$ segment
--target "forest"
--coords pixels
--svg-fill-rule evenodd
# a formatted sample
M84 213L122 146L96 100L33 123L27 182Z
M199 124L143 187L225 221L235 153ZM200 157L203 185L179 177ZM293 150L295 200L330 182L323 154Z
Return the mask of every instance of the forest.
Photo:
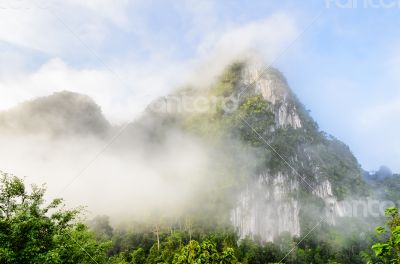
M400 214L397 208L386 208L386 218L381 225L362 236L357 236L356 223L347 228L353 230L352 234L321 224L316 232L301 239L284 233L272 242L264 242L249 238L239 239L234 229L228 226L216 226L206 228L196 221L188 217L172 221L167 219L154 219L154 224L133 223L130 227L115 229L111 227L107 216L98 216L89 221L82 217L82 209L65 209L62 199L56 199L47 204L44 200L45 188L37 186L27 187L22 179L10 174L1 173L0 202L0 262L13 264L22 263L134 263L138 264L167 263L217 263L221 264L246 263L250 264L273 263L400 263Z

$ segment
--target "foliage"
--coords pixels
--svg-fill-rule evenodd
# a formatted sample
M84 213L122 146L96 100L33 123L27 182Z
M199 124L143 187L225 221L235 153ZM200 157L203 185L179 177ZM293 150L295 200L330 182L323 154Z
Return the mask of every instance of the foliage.
M300 237L293 237L288 233L284 233L275 238L273 242L261 242L257 237L240 239L233 230L209 229L204 229L195 222L193 227L194 231L190 237L185 228L174 227L172 231L166 228L160 230L160 246L158 250L156 236L152 233L152 243L139 239L147 236L140 236L145 230L138 231L135 238L130 234L115 232L124 237L129 236L124 245L119 244L120 251L113 251L113 260L119 260L111 263L143 263L147 264L160 263L221 263L216 261L229 261L227 263L258 264L283 263L318 263L322 264L329 263L349 263L360 264L365 263L365 253L374 242L369 239L373 236L360 235L364 229L359 222L341 222L335 227L322 224L315 229L315 220L310 220L309 226L305 226ZM116 234L113 240L117 240Z
M400 263L400 214L397 208L391 208L386 209L385 214L387 217L386 227L378 226L375 230L379 236L389 233L387 238L385 242L381 243L377 243L372 246L372 249L375 253L382 263Z
M259 95L255 96L251 96L246 98L239 107L232 115L227 121L230 122L232 131L237 133L239 138L245 142L250 144L254 146L265 146L264 138L270 134L273 130L275 123L274 119L274 115L269 108L269 104Z
M240 80L241 76L241 72L244 66L244 62L238 62L234 63L225 70L220 77L218 82L214 85L213 85L209 91L209 95L214 96L220 96L227 97L232 96L235 91L235 88L240 88L238 87Z
M329 179L332 184L332 189L335 196L340 200L344 199L348 194L355 195L364 196L368 195L368 188L361 174L361 168L348 146L333 137L329 136L323 142L323 144L316 145L312 148L310 148L309 153L313 161L317 161L321 171L325 177Z
M104 215L105 216L97 216L89 223L90 229L94 231L97 236L98 239L106 241L112 238L113 233L113 229L110 225L109 221L109 217Z
M249 238L246 238L241 241L237 250L238 252L239 258L243 264L252 263L265 263L276 262L280 261L283 257L282 252L279 247L279 246L273 243L265 243L264 245Z
M32 191L28 193L22 180L9 174L1 173L0 200L0 263L71 263L106 263L105 252L106 248L110 246L110 243L100 243L95 239L93 234L85 225L81 224L76 221L79 214L79 210L65 210L61 208L62 200L58 199L53 200L49 205L45 206L43 197L46 189L33 186Z
M218 252L216 248L216 244L208 240L204 240L200 245L196 240L191 240L186 246L182 247L180 251L176 253L172 263L175 264L183 264L187 263L194 264L204 264L208 263L213 264L232 264L237 262L232 248L227 248L222 253Z
M194 221L190 226L170 223L159 228L159 240L152 229L139 229L135 232L123 232L119 230L112 230L108 223L108 217L98 217L92 222L96 236L84 225L77 222L78 210L65 210L61 208L61 200L55 200L47 206L43 205L44 188L35 187L28 193L22 180L10 175L3 175L0 192L0 263L109 263L113 264L194 263L212 263L225 264L240 263L244 264L291 263L362 263L362 254L367 245L358 237L349 237L348 231L340 232L341 226L336 229L325 226L318 228L303 239L292 237L288 234L283 234L272 242L266 243L248 238L240 240L234 230L227 228L207 227L202 222ZM399 212L392 208L386 212L389 218L387 224L390 235L387 242L374 244L373 249L384 263L394 260L399 249ZM109 242L104 243L105 235L112 235L113 244L106 257L105 251L111 246ZM383 235L385 228L381 227L376 230ZM311 227L304 227L303 233L309 231ZM383 260L391 257L387 262Z
M156 234L153 233L151 242L143 240L143 234L147 233L146 229L130 234L116 232L114 236L114 241L119 241L118 236L127 238L123 243L119 242L114 244L110 259L110 263L144 263L148 264L159 263L193 263L189 261L197 261L194 263L236 263L235 249L237 241L236 233L226 230L208 230L197 227L193 227L193 233L183 230L160 228L160 245L159 249Z

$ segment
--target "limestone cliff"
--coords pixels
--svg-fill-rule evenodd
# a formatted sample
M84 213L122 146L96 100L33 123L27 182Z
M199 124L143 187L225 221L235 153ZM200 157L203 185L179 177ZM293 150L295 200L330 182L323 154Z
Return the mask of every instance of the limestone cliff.
M236 207L231 211L231 221L238 230L241 237L258 237L265 241L272 241L275 237L284 232L288 232L292 235L301 236L301 212L307 210L306 197L315 197L312 199L322 201L324 206L320 206L319 211L327 223L334 224L336 220L342 213L338 200L353 193L346 191L346 194L333 192L333 184L338 192L340 183L352 178L360 180L361 176L359 166L351 152L335 139L325 135L315 126L309 126L315 123L298 101L290 89L286 80L278 70L272 68L266 69L257 65L246 65L242 71L242 82L246 91L244 97L250 94L261 95L263 99L269 103L268 109L274 114L275 124L272 131L284 130L287 138L294 136L298 133L305 137L310 136L310 139L300 142L294 142L294 151L290 153L282 153L278 145L274 145L275 132L269 133L263 133L266 150L276 157L280 165L278 170L273 170L267 165L262 172L252 177L238 195ZM340 167L344 164L348 166L346 170L339 173ZM346 158L339 155L344 151ZM289 139L286 144L293 144ZM335 163L342 163L337 168Z

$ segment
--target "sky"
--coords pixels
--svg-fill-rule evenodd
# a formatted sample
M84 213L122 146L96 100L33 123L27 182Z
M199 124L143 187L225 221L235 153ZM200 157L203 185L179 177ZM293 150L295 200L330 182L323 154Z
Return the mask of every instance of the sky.
M162 0L156 1L132 0L0 0L0 110L4 110L26 100L64 90L69 90L90 95L102 108L106 117L114 123L129 121L142 111L146 105L157 97L168 94L176 87L188 80L204 81L216 69L245 50L257 50L262 58L283 72L291 87L324 131L333 135L348 144L365 170L376 170L381 165L386 165L396 172L400 172L400 104L400 15L400 1L326 0L292 1L284 0L226 1L191 0L183 1Z

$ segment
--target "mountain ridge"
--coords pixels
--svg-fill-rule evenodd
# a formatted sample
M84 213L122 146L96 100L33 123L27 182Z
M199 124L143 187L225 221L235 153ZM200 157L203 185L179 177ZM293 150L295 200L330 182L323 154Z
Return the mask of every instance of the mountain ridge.
M203 144L217 149L216 156L227 155L226 159L217 170L210 172L213 180L208 198L204 202L211 208L203 208L208 216L214 214L216 218L208 218L210 222L222 220L218 216L224 212L225 217L238 231L241 238L250 237L259 237L265 241L270 241L282 233L287 232L294 236L300 236L307 223L305 216L316 214L324 215L330 224L334 224L341 213L339 201L351 196L366 196L367 188L362 178L361 168L353 154L345 144L319 130L318 126L291 90L284 76L277 69L263 67L245 62L230 64L212 86L201 91L188 88L178 90L171 96L190 95L194 98L215 99L216 105L212 111L190 112L181 112L179 108L172 107L172 111L162 111L167 108L149 108L142 117L132 123L116 143L121 145L128 151L139 143L148 142L152 149L160 142L167 140L170 135L168 131L174 131L199 138ZM22 133L46 132L53 136L74 135L107 135L114 129L103 116L99 107L89 97L67 92L63 92L28 102L17 108L5 113L0 113L0 133L11 120L22 117L13 128ZM238 104L228 111L223 106L229 99ZM241 156L247 156L242 161Z

